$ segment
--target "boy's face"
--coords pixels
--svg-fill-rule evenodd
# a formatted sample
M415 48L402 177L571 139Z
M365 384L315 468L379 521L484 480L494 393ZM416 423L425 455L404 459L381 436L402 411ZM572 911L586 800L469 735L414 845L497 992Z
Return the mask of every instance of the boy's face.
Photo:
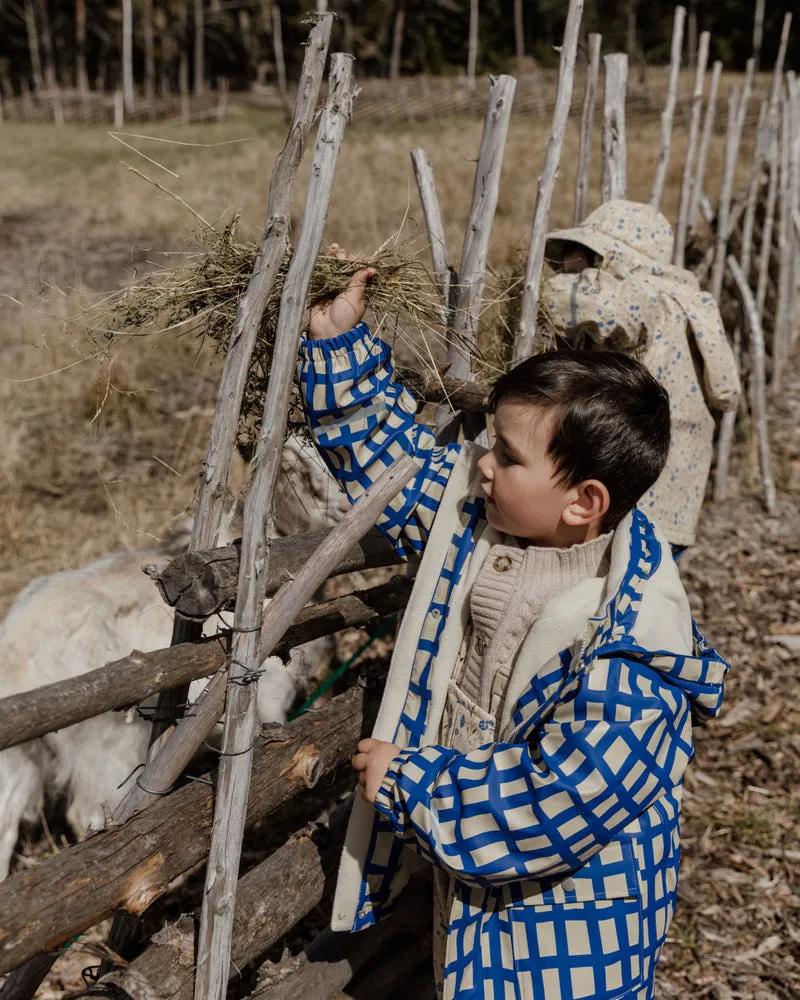
M486 514L489 524L499 531L542 546L566 546L585 539L575 537L574 528L563 521L564 512L577 497L578 491L560 483L553 461L546 453L552 437L554 418L553 412L528 404L508 401L499 403L495 415L495 443L493 449L479 460L478 467L482 476L481 486L487 496Z

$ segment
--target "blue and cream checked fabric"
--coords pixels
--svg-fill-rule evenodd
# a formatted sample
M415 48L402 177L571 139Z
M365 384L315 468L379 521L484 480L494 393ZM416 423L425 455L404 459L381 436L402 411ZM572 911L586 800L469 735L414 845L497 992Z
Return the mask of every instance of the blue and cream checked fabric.
M461 503L429 609L420 624L419 639L395 741L406 748L394 760L378 795L353 931L369 926L387 911L404 844L455 878L445 973L444 997L528 1000L651 1000L654 970L675 905L679 856L679 817L682 774L692 755L692 711L707 716L719 711L726 664L695 631L694 656L648 650L634 635L643 592L665 557L650 521L638 510L630 519L627 569L617 592L606 604L585 649L578 642L552 659L519 698L509 734L469 753L420 744L431 712L430 677L454 587L464 574L475 544L486 526L482 500L470 496ZM422 472L387 512L380 526L403 554L425 546L458 448L437 449L430 430L414 422L415 404L410 394L391 381L390 351L362 325L334 340L304 343L301 379L309 424L331 470L354 499L397 454L412 451L426 460Z

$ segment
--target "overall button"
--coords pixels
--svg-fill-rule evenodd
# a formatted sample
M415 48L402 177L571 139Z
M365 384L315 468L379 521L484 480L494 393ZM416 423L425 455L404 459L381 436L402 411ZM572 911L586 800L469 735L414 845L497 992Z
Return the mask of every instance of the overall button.
M512 559L506 555L496 556L494 560L493 565L494 570L498 572L504 572L510 569L512 565Z

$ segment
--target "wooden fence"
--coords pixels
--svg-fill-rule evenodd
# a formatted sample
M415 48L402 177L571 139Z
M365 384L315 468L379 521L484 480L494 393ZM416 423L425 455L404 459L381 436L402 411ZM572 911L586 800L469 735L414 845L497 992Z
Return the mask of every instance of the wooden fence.
M240 544L215 549L246 373L270 288L287 248L292 187L316 114L329 47L331 15L325 14L311 30L287 141L273 168L264 234L249 287L239 304L219 389L218 405L200 481L191 549L157 576L164 599L177 612L171 648L128 657L86 675L0 701L0 748L15 745L103 711L124 708L161 691L149 760L104 830L0 884L0 974L11 973L0 993L1 1000L28 1000L65 943L110 916L116 917L109 942L110 967L89 992L123 998L221 1000L232 975L262 954L329 894L340 839L339 820L299 831L285 845L239 879L243 833L347 764L365 725L362 690L354 688L284 727L257 731L252 681L264 656L319 635L378 622L404 606L412 584L408 577L306 608L317 586L332 574L393 564L395 551L372 530L379 513L417 470L411 457L395 463L333 530L267 542L288 400L310 276L322 238L332 180L355 94L350 55L331 56L326 103L319 123L305 213L283 292L272 366ZM700 37L694 90L684 112L689 139L676 231L675 263L681 264L700 210L712 224L713 240L695 266L723 308L746 385L739 414L752 421L759 444L765 505L771 511L776 503L767 436L767 390L778 392L796 329L800 231L800 87L783 66L791 19L787 14L771 87L755 116L760 123L747 186L735 193L732 180L743 130L753 117L752 71L727 97L725 175L719 204L712 208L703 192L707 138L714 126L719 66L706 96L708 35ZM522 101L516 80L500 76L490 84L456 295L447 293L452 268L440 221L433 170L422 149L414 157L457 381L410 371L399 374L422 400L448 401L458 417L441 425L441 434L481 435L488 387L472 381L470 364L509 115ZM545 239L567 115L580 103L583 114L577 197L584 212L596 112L602 115L603 184L608 196L625 194L626 56L607 53L606 95L595 102L598 72L587 74L585 95L575 95L575 64L583 0L571 0L553 106L553 125L534 216L515 356L522 359L542 344L536 321ZM265 1000L291 996L342 997L350 979L379 967L382 996L399 984L427 995L427 936L412 898L399 907L391 931L376 929L353 944L324 932L300 957L269 967L253 995ZM116 955L142 912L188 874L204 867L207 873L201 914L187 913L158 933L130 965ZM660 150L651 203L658 208L675 124L683 114L675 93L684 11L677 7L669 88L663 102ZM225 710L220 766L204 781L180 785L180 775ZM230 636L201 642L201 620L232 603L236 609ZM722 422L716 489L723 496L736 413ZM212 677L191 715L180 714L190 680ZM599 37L590 44L596 71L601 53Z

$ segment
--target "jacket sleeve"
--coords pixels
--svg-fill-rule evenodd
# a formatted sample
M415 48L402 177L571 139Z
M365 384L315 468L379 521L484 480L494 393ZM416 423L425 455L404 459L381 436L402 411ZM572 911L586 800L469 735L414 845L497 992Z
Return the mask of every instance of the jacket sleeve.
M391 821L395 835L418 850L423 857L471 885L496 885L531 878L541 879L577 870L643 812L667 789L677 784L692 753L689 701L680 690L656 679L656 672L644 667L632 670L626 660L599 660L586 677L574 700L560 704L550 719L535 730L526 742L490 744L465 754L437 746L402 751L393 761L375 801L376 809Z
M417 405L411 393L394 381L390 347L372 335L364 322L336 338L302 341L299 380L307 420L317 447L330 471L343 488L352 503L403 453L415 455L424 462L419 473L385 510L377 526L391 540L401 557L422 551L461 445L437 446L431 429L415 421Z
M706 292L697 292L694 306L686 309L690 331L702 359L704 396L711 407L724 411L736 409L741 390L737 365L733 351L725 331L719 309L712 295Z
M588 268L578 274L558 274L550 278L544 287L542 296L545 307L553 316L557 327L566 329L566 336L578 329L588 334L592 341L622 351L646 348L659 328L660 308L657 298L643 292L634 280L625 281L606 270Z

